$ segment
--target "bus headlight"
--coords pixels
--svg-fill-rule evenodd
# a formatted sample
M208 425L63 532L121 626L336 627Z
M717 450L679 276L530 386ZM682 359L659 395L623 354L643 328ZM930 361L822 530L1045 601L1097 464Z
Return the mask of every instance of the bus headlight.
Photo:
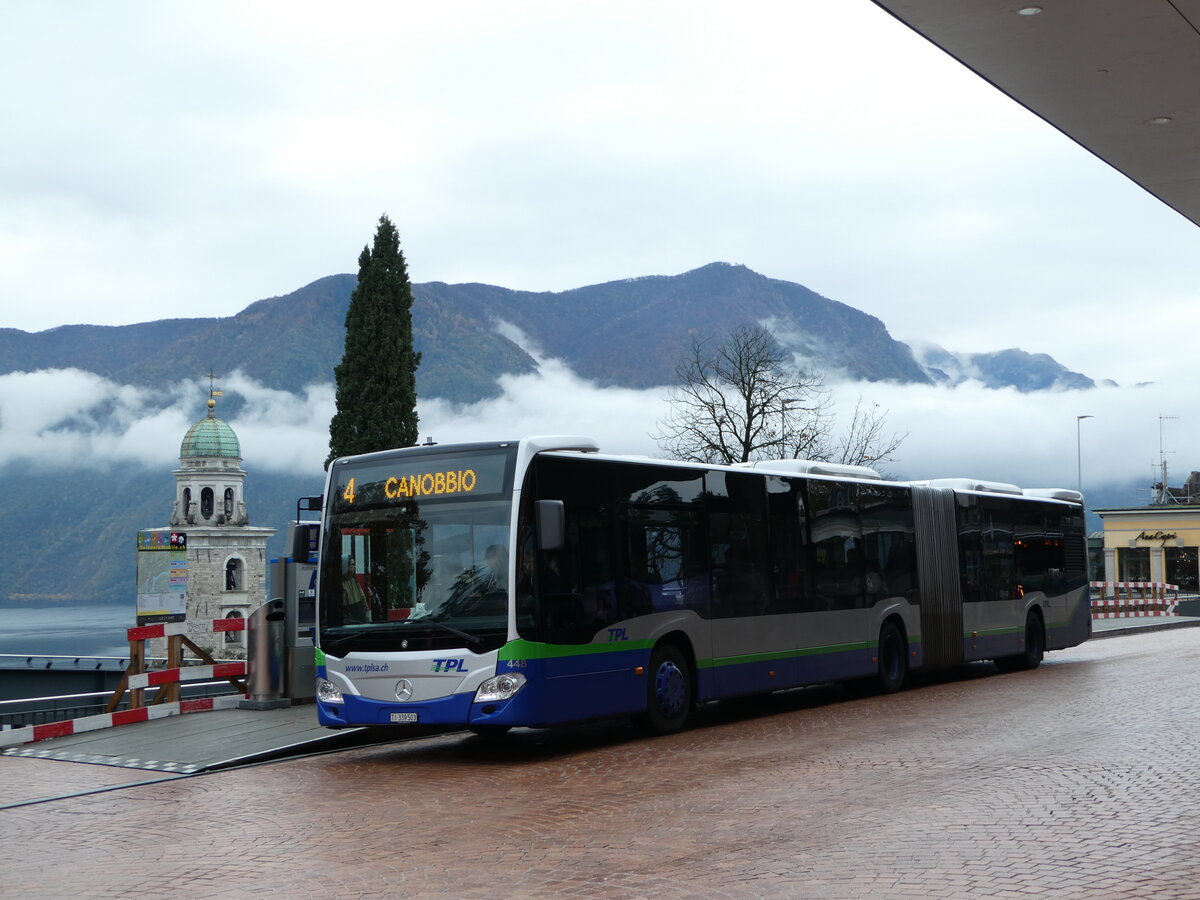
M338 687L330 681L322 679L318 682L317 689L317 696L319 700L326 703L343 704L344 700L342 693Z
M493 677L483 682L477 690L475 701L476 703L501 701L510 699L526 684L526 678L522 673L510 672Z

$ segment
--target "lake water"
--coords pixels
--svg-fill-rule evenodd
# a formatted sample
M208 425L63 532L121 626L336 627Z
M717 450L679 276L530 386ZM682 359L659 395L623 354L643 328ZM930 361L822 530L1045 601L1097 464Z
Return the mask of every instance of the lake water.
M128 656L129 650L126 629L135 625L136 611L131 603L127 606L64 606L0 608L0 654L26 654L82 656Z

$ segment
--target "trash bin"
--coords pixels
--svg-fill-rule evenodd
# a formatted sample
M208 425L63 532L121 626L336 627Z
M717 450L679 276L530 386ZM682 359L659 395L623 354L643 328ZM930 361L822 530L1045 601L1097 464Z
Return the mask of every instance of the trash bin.
M275 598L264 603L250 614L247 621L248 647L248 698L239 703L239 708L252 709L269 709L289 707L292 701L285 695L285 604L283 598Z

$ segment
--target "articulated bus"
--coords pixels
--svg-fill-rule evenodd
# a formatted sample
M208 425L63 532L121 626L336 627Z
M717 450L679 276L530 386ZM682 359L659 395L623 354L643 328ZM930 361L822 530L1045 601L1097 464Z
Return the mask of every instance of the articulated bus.
M868 468L792 460L725 466L604 455L589 437L550 436L503 442L415 447L338 459L330 466L323 504L318 578L317 699L319 722L330 727L373 725L462 725L482 734L500 734L515 726L545 727L613 716L632 716L654 734L679 730L699 703L826 682L875 677L885 693L901 689L909 673L992 659L1001 670L1034 668L1047 651L1081 644L1091 630L1082 495L1069 489L1024 490L1012 485L959 479L890 483Z

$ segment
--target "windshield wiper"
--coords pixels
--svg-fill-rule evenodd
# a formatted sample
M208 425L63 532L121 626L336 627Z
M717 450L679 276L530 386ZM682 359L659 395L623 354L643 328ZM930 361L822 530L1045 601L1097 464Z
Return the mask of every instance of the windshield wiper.
M414 624L429 624L462 638L467 642L468 647L472 648L481 644L482 640L478 636L470 634L439 621L431 617L428 617L415 620L409 620Z
M367 626L350 634L342 636L330 636L329 645L325 650L335 656L341 656L347 650L366 644L376 644L372 649L384 649L378 646L380 641L396 637L424 625L428 625L454 635L464 640L469 648L473 650L484 643L483 639L429 617L424 617L382 627L378 624Z
M343 636L326 636L328 642L322 649L334 656L339 657L344 656L345 651L352 649L357 645L376 643L382 635L377 631L359 631Z

